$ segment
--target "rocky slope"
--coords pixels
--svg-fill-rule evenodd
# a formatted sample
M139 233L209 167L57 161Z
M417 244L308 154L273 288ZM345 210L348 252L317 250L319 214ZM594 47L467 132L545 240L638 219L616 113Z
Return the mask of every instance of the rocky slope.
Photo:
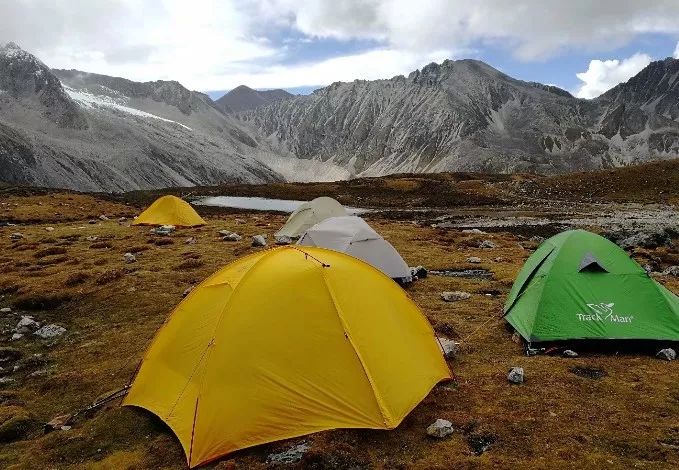
M501 172L536 171L544 174L619 166L660 158L675 158L679 149L677 142L677 72L679 61L668 59L652 64L626 84L620 85L596 100L581 100L558 88L514 79L480 61L464 60L433 63L410 74L386 80L335 83L312 94L274 103L242 114L241 118L281 142L291 152L301 158L333 162L348 169L353 175L380 175L397 172L478 171Z
M75 71L51 70L39 60L13 43L0 49L0 181L85 190L101 190L112 191L182 185L213 184L226 181L251 183L281 180L282 176L264 162L277 153L261 136L233 118L224 115L206 95L188 90L178 83L162 81L139 83L124 79Z
M265 90L261 91L255 90L244 85L241 85L230 91L216 101L219 108L226 112L241 112L257 108L274 102L287 100L295 97L290 93L281 89Z

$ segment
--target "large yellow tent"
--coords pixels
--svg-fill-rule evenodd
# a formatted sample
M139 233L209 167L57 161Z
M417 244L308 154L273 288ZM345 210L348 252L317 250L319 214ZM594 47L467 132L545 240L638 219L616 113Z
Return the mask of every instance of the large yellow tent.
M141 214L137 218L132 225L170 225L187 227L205 225L206 223L198 214L189 203L175 196L168 195L159 198Z
M345 254L320 248L287 246L255 253L231 263L204 281L175 309L148 349L124 404L142 407L156 414L174 431L183 447L190 467L206 463L239 449L334 428L393 429L425 397L436 383L451 376L429 322L398 285L369 264Z

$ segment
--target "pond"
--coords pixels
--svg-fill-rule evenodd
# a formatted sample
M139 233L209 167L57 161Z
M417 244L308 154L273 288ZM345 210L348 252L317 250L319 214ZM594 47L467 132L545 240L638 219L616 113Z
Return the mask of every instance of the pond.
M272 211L290 213L295 210L306 201L278 199L255 197L223 196L215 196L199 199L192 202L192 204L219 207L224 207L253 210ZM371 211L369 209L350 207L344 207L350 215L355 215Z

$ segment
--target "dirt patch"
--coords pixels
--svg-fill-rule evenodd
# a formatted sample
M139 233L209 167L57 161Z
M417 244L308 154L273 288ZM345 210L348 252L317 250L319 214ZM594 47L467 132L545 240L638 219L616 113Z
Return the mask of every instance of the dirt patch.
M65 293L53 293L51 294L27 294L17 299L15 305L18 309L31 311L46 310L53 310L72 300L72 295Z
M609 374L605 370L597 368L585 367L577 366L569 369L570 372L578 376L590 379L600 379L607 376Z

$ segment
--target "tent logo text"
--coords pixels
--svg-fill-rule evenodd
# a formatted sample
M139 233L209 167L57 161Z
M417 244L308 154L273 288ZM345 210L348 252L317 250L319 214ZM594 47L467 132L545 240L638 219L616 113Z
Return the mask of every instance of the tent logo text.
M613 310L615 303L600 303L596 304L586 304L591 309L593 313L578 313L577 316L580 321L597 321L602 322L607 321L613 323L631 323L634 317L630 316L616 315Z

